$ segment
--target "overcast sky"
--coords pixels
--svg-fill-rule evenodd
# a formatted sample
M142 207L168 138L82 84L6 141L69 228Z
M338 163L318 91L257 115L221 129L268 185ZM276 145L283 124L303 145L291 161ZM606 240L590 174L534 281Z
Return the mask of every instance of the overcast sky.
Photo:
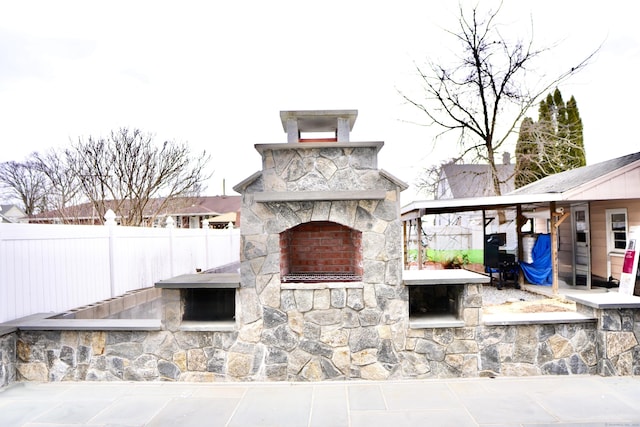
M261 160L253 144L286 142L279 116L280 110L332 109L357 109L359 114L350 140L386 142L379 154L379 166L410 185L422 168L441 162L456 152L455 141L443 141L432 151L432 140L437 130L410 123L421 118L414 109L404 105L396 90L411 91L417 82L413 63L444 56L456 46L441 28L456 29L457 1L368 1L200 1L0 1L0 161L23 160L29 153L63 146L83 136L103 136L120 127L136 128L155 134L157 139L188 142L194 153L205 150L213 154L214 175L206 194L235 194L230 188L261 168ZM522 2L506 0L500 20L512 34L528 38L533 21L533 38L540 46L561 41L540 64L540 74L551 74L570 67L603 43L602 49L585 71L559 87L566 100L575 95L584 125L586 151L588 164L638 151L636 103L640 97L637 75L640 64L640 37L637 28L638 3L633 0L600 2L579 0ZM403 195L403 204L416 196L410 191ZM481 2L483 8L496 2Z

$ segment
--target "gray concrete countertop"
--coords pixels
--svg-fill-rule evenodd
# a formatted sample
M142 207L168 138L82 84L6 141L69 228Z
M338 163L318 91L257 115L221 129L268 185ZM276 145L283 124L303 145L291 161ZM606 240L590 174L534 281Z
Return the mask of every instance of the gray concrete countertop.
M606 293L580 294L570 294L566 295L566 298L589 307L600 309L613 309L636 308L640 308L640 297L624 294L617 292L604 292Z
M178 289L185 288L238 288L240 285L240 273L197 273L195 274L187 274L181 275L155 283L155 287L160 288Z
M482 284L490 282L490 277L478 273L463 269L446 269L442 270L403 270L403 283L408 286L424 285L429 286L429 285L472 284Z

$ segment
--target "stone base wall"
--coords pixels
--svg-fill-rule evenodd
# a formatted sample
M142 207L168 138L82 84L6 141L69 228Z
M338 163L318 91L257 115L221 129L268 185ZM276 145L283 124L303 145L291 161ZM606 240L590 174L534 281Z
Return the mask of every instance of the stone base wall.
M17 361L16 354L17 333L13 332L11 333L0 336L0 388L6 387L17 380L16 372L16 365Z
M316 336L317 340L306 338L297 340L285 332L288 321L265 329L258 334L273 338L275 345L243 341L238 332L207 332L167 331L147 332L21 331L17 338L17 371L19 380L42 381L86 380L95 381L117 381L122 380L145 381L163 380L178 381L315 381L335 379L397 379L467 377L490 375L512 376L590 374L615 375L637 374L638 346L620 346L623 341L610 342L608 349L612 357L606 360L599 358L598 333L594 323L544 325L411 329L404 334L395 334L391 328L365 326L352 330L320 325L314 329L308 325L308 336Z
M587 374L596 374L598 363L597 331L595 323L528 325L483 327L478 338L478 355L482 374L490 375L495 374L507 376L554 375Z
M599 359L597 373L603 376L634 375L640 375L640 310L634 309L608 309L606 310L595 310L599 325L597 338Z
M41 332L21 331L17 340L17 371L19 380L36 381L118 381L122 380L141 381L167 380L175 381L308 381L362 379L368 380L463 377L490 375L518 376L537 375L597 374L602 363L597 356L595 324L561 325L444 328L408 330L402 343L393 342L393 330L377 327L366 327L350 330L318 326L313 334L318 340L307 339L295 340L276 326L264 333L278 340L280 344L270 345L240 341L238 332L173 332L57 331ZM621 371L607 370L608 375L631 375L630 368ZM618 360L632 360L633 349L625 356L618 354ZM403 350L397 351L397 344L403 345Z
M566 375L581 374L611 376L640 375L640 311L631 309L586 310L598 321L574 323L484 326L479 318L477 286L470 285L463 296L461 314L466 320L466 327L410 329L398 310L398 322L381 325L377 320L383 313L367 307L367 298L362 289L283 291L285 311L266 308L262 319L239 331L227 332L185 331L176 330L123 332L113 331L17 331L0 337L0 387L19 381L55 381L78 380L105 381L307 381L363 379L368 380L494 376ZM303 309L314 304L328 306L313 312Z

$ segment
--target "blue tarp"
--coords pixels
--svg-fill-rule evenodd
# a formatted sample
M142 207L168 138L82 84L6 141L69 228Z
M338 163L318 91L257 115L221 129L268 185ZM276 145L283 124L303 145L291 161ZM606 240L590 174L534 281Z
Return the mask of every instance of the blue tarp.
M531 263L520 262L520 266L528 282L533 284L540 285L549 286L553 283L553 278L551 256L551 240L549 234L539 234L533 247L531 255L532 261Z

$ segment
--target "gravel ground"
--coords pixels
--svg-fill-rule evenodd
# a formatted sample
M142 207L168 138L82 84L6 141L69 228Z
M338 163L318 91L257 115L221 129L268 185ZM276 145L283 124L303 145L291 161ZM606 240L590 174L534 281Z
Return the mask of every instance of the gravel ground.
M511 287L505 287L501 290L499 290L494 286L484 285L482 293L483 305L498 305L507 302L545 300L547 297L520 289L516 289Z

